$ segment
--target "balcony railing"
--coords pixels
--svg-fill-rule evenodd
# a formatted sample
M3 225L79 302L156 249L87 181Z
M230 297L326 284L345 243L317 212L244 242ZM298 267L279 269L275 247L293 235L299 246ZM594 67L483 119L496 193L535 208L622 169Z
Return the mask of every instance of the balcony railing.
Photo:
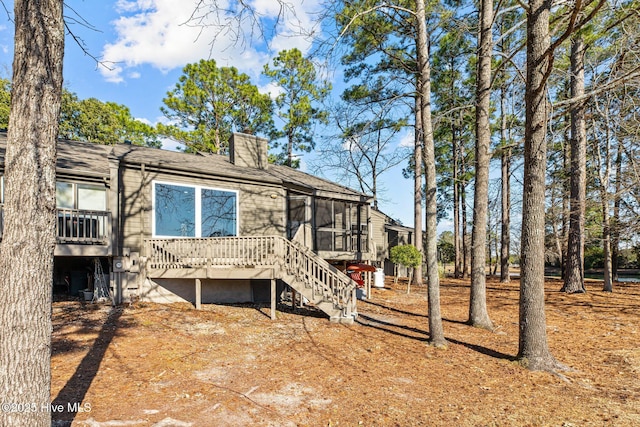
M57 236L58 243L87 244L107 244L111 222L111 216L109 212L101 211L66 209L58 209Z
M57 209L57 242L61 244L108 244L111 224L111 216L109 212L101 211L66 209ZM2 239L4 226L4 213L3 206L0 204L0 239Z

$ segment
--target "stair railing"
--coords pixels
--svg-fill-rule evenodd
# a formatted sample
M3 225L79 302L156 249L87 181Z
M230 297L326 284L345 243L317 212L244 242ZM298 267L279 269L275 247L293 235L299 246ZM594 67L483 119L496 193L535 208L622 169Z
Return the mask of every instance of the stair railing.
M308 223L300 226L291 241L285 240L286 249L285 254L285 265L294 271L287 271L299 280L312 286L314 296L322 293L324 301L331 301L335 307L342 310L343 316L348 317L356 313L356 291L357 283L323 259L319 257L309 248L301 243L311 232Z

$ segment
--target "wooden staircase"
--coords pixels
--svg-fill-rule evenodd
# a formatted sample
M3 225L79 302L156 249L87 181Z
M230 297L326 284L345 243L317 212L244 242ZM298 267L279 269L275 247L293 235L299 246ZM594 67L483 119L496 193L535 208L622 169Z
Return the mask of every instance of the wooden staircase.
M332 322L351 323L357 315L355 290L357 285L353 280L319 257L309 249L295 241L289 241L285 239L285 248L283 261L283 273L280 278L314 305L329 316Z
M328 315L332 322L352 323L357 315L356 306L356 282L321 258L308 248L295 240L290 241L280 236L251 236L249 237L227 237L164 239L149 239L145 241L146 248L146 272L149 277L169 277L167 272L186 269L189 277L205 279L216 277L214 273L224 270L232 270L238 279L243 272L250 273L255 279L257 271L272 270L273 278L282 280L316 307Z

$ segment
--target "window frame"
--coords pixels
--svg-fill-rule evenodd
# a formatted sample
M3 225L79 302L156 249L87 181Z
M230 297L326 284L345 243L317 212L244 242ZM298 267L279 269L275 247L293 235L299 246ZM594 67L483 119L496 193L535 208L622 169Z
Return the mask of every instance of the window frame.
M60 180L56 180L56 209L63 210L74 210L96 212L109 212L109 192L107 187L103 184L92 182L83 182ZM79 207L80 200L78 191L79 187L96 190L104 192L104 210L100 209L80 209ZM71 186L72 207L64 207L58 206L58 184L65 184Z
M74 190L75 208L79 210L88 211L108 211L108 193L107 188L103 185L92 183L74 183ZM99 191L104 192L104 209L88 209L79 207L83 199L80 196L81 189L84 190Z
M62 209L73 210L77 209L77 203L76 184L72 182L64 181L60 181L56 180L56 209ZM58 191L63 185L70 190L70 206L61 206L59 202L61 198L60 196L62 190ZM66 189L65 194L66 196Z
M230 189L197 184L159 180L152 180L152 203L151 210L152 222L151 220L152 228L151 233L153 238L181 239L198 238L203 238L202 233L202 190L210 190L231 193L233 193L235 198L235 225L234 236L225 236L228 237L237 237L239 234L240 214L239 203L239 190ZM180 236L162 235L156 233L157 226L156 221L156 209L157 205L156 198L156 185L163 185L192 188L194 189L195 193L194 207L195 211L195 223L194 232L195 236Z
M56 209L79 210L85 211L106 212L109 210L108 203L108 189L104 184L83 182L68 181L62 180L56 180ZM80 187L88 189L98 190L104 192L104 203L105 209L103 210L89 209L81 209L78 207L80 202L79 192L78 191ZM58 206L58 184L67 184L71 186L71 190L73 201L73 207L69 208ZM0 205L4 204L5 187L4 174L0 172Z

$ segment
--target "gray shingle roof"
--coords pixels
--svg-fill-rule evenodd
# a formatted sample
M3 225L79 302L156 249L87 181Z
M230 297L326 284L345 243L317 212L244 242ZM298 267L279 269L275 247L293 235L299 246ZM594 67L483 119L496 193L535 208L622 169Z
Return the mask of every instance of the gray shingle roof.
M72 141L59 141L57 149L57 167L59 171L72 171L74 175L82 176L103 177L109 177L109 167L107 159L109 153L113 147L98 144ZM7 139L7 134L3 132L0 135L0 162L4 167L4 162Z
M143 164L164 169L195 173L216 176L222 176L247 181L254 181L278 184L282 184L281 180L263 170L237 166L230 163L228 157L214 154L192 154L124 144L119 144L113 147L112 153L123 162L131 164Z
M351 199L360 199L364 201L368 200L372 197L370 196L326 179L320 178L286 166L276 165L269 165L267 171L287 183L304 187L324 193L319 195L326 197L332 197L347 196Z
M147 166L190 173L223 177L245 181L254 181L281 185L285 183L307 189L322 197L343 198L351 200L368 201L370 196L333 182L285 166L271 165L265 170L256 168L236 166L230 162L228 157L214 154L190 154L153 148L122 144L110 146L84 142L62 140L58 141L58 155L57 164L58 172L76 176L109 177L109 156L114 156L125 164L138 165L144 164ZM6 133L0 133L0 163L4 166L4 156L6 145Z

